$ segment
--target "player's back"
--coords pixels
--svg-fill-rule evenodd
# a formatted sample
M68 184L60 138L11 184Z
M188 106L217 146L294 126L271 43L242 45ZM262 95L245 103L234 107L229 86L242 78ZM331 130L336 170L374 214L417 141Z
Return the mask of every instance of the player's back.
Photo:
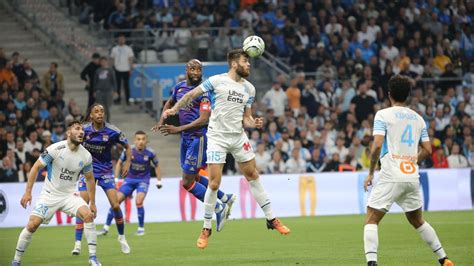
M422 117L408 107L394 106L377 112L374 121L374 135L384 135L385 139L380 154L381 168L379 180L394 182L418 182L418 167L417 163L418 147L420 141L429 141L425 123Z

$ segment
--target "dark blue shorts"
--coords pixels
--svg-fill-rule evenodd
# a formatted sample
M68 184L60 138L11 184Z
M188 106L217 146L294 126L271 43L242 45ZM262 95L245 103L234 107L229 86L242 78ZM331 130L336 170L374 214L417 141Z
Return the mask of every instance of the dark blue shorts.
M180 153L180 159L182 171L186 174L197 174L200 169L206 168L206 159L207 137L203 136L199 138L191 138L181 139Z
M149 179L142 179L126 178L125 181L120 188L119 191L127 197L131 195L136 189L137 193L141 192L146 194L148 190L149 184Z
M106 175L104 176L99 177L101 178L96 178L96 184L101 187L104 191L105 192L110 189L116 189L115 185L115 181L113 177L113 176ZM78 184L78 190L81 191L87 191L87 187L85 178L86 177L82 176L79 181Z

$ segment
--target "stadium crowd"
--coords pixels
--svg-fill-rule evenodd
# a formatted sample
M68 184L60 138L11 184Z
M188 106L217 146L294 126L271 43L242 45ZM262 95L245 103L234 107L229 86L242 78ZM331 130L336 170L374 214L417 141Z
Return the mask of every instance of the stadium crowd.
M428 125L434 156L420 163L423 168L474 167L474 62L473 1L360 1L352 0L330 1L220 1L204 0L168 1L164 0L100 1L70 1L81 7L80 21L84 23L98 23L107 29L149 29L143 33L129 32L132 48L137 52L141 48L137 34L155 35L157 41L154 45L157 50L176 48L187 57L197 57L202 60L223 60L228 49L241 46L243 39L250 34L257 34L265 40L267 51L287 62L293 69L292 77L278 76L264 96L255 106L255 115L267 118L264 130L248 132L257 156L258 170L263 173L293 173L367 169L369 165L369 152L374 115L376 111L389 106L387 82L395 73L413 77L413 93L408 105L422 115ZM52 63L49 71L40 78L27 59L20 61L20 54L14 53L10 58L0 49L0 155L1 159L0 182L24 180L24 175L46 145L63 138L65 121L75 118L81 113L73 99L66 104L63 99L64 82L56 64ZM220 27L218 32L200 31L197 27ZM228 174L236 170L230 162L227 166Z

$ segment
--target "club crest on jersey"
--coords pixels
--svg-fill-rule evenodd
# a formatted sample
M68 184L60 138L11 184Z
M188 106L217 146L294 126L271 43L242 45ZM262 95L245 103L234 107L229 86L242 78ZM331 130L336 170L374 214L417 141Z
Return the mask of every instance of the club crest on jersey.
M247 142L243 144L243 147L244 151L248 152L249 151L251 150L251 144L248 142Z
M86 135L86 140L89 140L90 139L90 135Z
M149 156L148 155L144 155L144 161L148 161L149 160Z
M84 165L83 161L80 161L79 163L79 167L82 168Z
M108 141L109 140L109 136L107 135L103 135L102 138L103 141Z

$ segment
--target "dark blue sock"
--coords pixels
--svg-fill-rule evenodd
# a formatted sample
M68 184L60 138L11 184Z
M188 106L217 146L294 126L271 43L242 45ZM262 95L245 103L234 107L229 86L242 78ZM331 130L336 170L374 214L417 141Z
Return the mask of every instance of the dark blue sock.
M80 218L76 217L76 224L75 235L76 241L81 241L82 239L82 238L84 227L83 221Z
M114 216L117 228L118 233L119 235L123 235L124 233L124 222L123 215L121 209L117 209L119 210L114 211Z
M209 181L207 177L204 176L200 176L198 182L207 188L208 186ZM219 189L217 195L218 199L222 199L222 197L226 194L220 190Z
M114 213L112 208L110 208L107 216L106 223L107 226L110 226L113 218L114 218Z
M189 192L202 202L204 202L204 199L207 188L203 184L196 182L195 181L191 189L187 191ZM216 203L216 210L219 206L219 203Z
M143 206L137 206L137 210L139 225L139 227L143 228L144 227L144 223L145 211Z

